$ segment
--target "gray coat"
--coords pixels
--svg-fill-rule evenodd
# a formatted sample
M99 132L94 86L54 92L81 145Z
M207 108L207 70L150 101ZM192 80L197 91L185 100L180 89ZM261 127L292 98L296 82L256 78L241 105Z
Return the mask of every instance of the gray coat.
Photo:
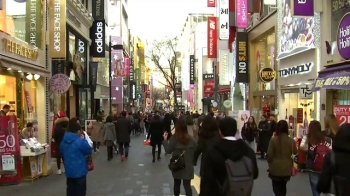
M124 117L120 117L115 124L116 126L117 142L120 143L130 143L131 124L130 120Z
M179 143L175 138L176 137L171 137L169 141L163 141L163 145L165 150L167 154L172 154L172 156L178 156L184 151L185 151L185 155L184 153L186 168L172 173L174 179L179 179L190 180L194 178L194 154L196 150L197 146L197 144L195 140L191 137L189 144L185 145Z
M116 139L115 125L113 123L110 122L106 123L103 127L103 137L104 141L115 141Z

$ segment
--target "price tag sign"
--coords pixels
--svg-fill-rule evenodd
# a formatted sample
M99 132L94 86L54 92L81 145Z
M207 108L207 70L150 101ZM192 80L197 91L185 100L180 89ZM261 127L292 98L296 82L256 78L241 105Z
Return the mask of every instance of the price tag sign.
M339 124L341 125L345 123L350 123L350 105L335 105L333 109L334 113L334 114L336 117Z
M1 156L2 162L2 170L7 171L11 171L15 170L15 159L13 155L3 155Z

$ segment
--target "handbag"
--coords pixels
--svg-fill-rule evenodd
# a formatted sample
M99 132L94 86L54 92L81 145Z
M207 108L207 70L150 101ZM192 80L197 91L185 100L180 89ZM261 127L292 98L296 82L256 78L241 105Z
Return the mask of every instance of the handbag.
M292 169L291 176L296 176L298 172L298 170L295 166L296 163L297 165L298 161L298 155L294 155L293 142L292 144L292 153L291 157L292 161ZM294 143L294 140L293 141Z
M170 160L170 162L168 166L171 171L174 172L181 170L185 168L186 168L185 159L184 160L185 151L184 151L178 156L172 157Z
M92 160L92 156L90 154L87 158L87 163L88 171L90 171L94 170L94 165Z

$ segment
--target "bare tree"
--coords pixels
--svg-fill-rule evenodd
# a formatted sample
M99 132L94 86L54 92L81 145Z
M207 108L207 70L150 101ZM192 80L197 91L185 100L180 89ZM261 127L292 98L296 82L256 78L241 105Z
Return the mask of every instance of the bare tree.
M159 88L155 88L154 90L153 88L152 95L152 102L153 110L154 108L158 109L160 108L156 108L157 104L156 104L158 100L164 100L165 98L165 94L163 90Z
M176 97L176 82L177 84L176 70L180 65L180 64L177 60L177 56L178 38L176 37L165 37L165 38L161 40L157 40L152 43L149 50L150 52L149 58L155 65L157 70L159 70L162 74L167 82L170 88L173 92L173 96L175 106L179 106L178 105Z

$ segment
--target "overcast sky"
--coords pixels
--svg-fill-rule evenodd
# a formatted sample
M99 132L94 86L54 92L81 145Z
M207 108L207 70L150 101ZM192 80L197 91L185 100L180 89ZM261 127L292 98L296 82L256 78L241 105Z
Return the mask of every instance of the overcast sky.
M160 39L167 35L179 35L183 26L185 22L186 16L190 13L214 13L216 8L207 8L207 0L128 0L129 24L131 31L132 35L136 35L140 37L144 41L146 40L151 41L155 39Z

